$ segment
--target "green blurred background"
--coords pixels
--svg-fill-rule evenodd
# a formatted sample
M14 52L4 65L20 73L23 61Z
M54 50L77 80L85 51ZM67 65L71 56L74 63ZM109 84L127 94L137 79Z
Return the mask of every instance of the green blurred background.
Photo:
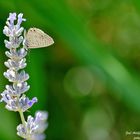
M36 96L39 101L25 115L34 114L36 110L47 110L49 113L49 126L46 132L47 136L47 140L132 140L135 135L126 135L126 131L140 131L140 0L53 0L0 0L0 40L1 44L0 55L0 61L1 65L0 70L0 91L2 92L8 82L3 76L3 72L6 71L6 67L2 64L7 60L4 53L6 49L5 49L3 41L5 37L2 32L6 19L10 12L22 12L27 20L23 25L27 30L31 27L37 27L43 30L53 37L55 42L53 46L46 48L30 50L27 59L28 66L26 70L30 76L29 84L31 85L31 88L27 94L27 96L32 97ZM0 140L21 140L16 134L16 126L20 123L19 114L14 112L10 112L4 109L4 104L0 104Z

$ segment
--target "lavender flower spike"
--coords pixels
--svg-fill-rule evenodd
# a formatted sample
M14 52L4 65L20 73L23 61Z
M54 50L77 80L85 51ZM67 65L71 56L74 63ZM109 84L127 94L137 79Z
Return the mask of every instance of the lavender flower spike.
M45 135L43 133L48 126L48 124L46 123L48 116L47 112L40 111L36 112L35 117L34 119L32 116L28 116L27 122L26 122L25 126L22 124L18 125L17 128L17 132L18 130L17 134L23 138L25 139L29 138L31 140L43 140L45 139Z
M10 40L5 40L5 45L9 50L10 51L6 51L6 55L10 58L7 60L8 61L4 63L7 68L8 66L8 69L5 73L4 71L4 75L10 82L14 83L11 85L7 85L6 88L2 94L1 93L2 97L1 101L4 101L6 104L6 108L11 111L23 111L23 112L30 108L37 100L33 102L33 101L24 96L24 93L28 91L30 87L27 83L26 81L29 79L29 75L23 70L22 69L26 67L26 58L23 58L27 55L27 51L23 48L20 47L21 42L22 44L23 38L22 33L24 29L23 27L20 27L22 21L27 21L23 18L23 14L21 12L17 17L16 13L10 13L6 23L8 25L4 27L3 33L10 38L8 39ZM17 24L14 24L16 20L17 18ZM32 105L28 105L31 104L32 101ZM20 69L20 73L19 71Z
M28 78L29 80L29 76L23 69L27 66L25 57L27 54L27 50L23 47L21 47L21 44L23 44L24 36L23 38L23 33L24 29L21 25L23 21L27 20L23 18L23 14L21 13L17 15L16 13L10 13L8 19L7 17L6 25L4 28L3 33L9 38L8 40L4 40L5 45L9 50L5 52L6 55L9 59L4 63L5 65L8 69L4 74L5 78L7 78L10 83L11 81L11 85L6 85L6 89L1 93L2 99L1 97L1 102L5 102L6 103L5 108L9 110L10 111L19 112L22 123L22 124L18 125L17 128L17 134L21 137L27 140L43 140L45 139L45 135L43 133L47 127L48 125L46 122L48 115L46 112L39 111L35 114L35 118L31 117L33 116L28 116L27 121L25 120L24 115L23 113L29 109L37 102L37 98L35 97L34 97L30 100L25 94L29 89L30 87L27 82Z

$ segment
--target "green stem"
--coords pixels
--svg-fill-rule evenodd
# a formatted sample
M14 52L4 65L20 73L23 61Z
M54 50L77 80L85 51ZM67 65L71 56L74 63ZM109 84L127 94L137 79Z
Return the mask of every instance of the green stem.
M19 111L20 117L23 125L25 126L26 124L25 125L25 120L24 115L22 111Z
M26 124L23 112L21 111L19 111L20 116L22 123L24 126L25 128ZM28 140L30 140L30 138L25 139Z

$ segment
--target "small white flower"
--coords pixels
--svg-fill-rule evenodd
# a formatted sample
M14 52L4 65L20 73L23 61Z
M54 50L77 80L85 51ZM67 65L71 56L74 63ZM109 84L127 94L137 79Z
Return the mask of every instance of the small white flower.
M6 106L5 107L10 111L16 111L14 112L19 111L25 112L26 111L31 107L32 107L33 104L37 102L37 98L35 97L31 100L29 100L29 98L24 96L24 95L21 97L20 98L15 96L14 98L14 96L12 97L6 90L1 94L2 98L1 101L2 101L6 102Z
M4 63L6 67L10 68L8 69L16 70L17 71L26 67L27 66L26 61L26 59L24 58L18 61L15 61L11 59L9 59Z
M28 116L28 118L25 126L22 124L21 124L17 126L17 132L18 130L17 134L23 138L25 138L26 140L27 137L31 139L29 140L43 140L45 139L45 135L43 133L47 127L48 126L48 122L47 124L46 122L48 118L48 113L43 111L39 111L35 113L35 118L31 117L33 116Z
M20 73L18 73L14 70L12 69L8 69L7 72L4 72L4 76L9 80L9 82L21 83L29 79L29 75L26 73L25 72L23 69ZM16 68L15 67L15 69L16 69Z
M20 60L23 58L27 55L27 51L23 48L20 48L20 49L16 51L12 49L12 50L9 51L11 52L7 51L5 52L6 56L12 59L13 60L17 60L15 61Z

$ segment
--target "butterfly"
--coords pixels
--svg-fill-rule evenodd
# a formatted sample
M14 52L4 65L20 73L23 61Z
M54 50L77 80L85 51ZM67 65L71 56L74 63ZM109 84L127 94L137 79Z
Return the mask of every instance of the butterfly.
M33 27L35 28L31 28L26 32L25 30L24 35L24 39L23 44L27 49L29 48L33 49L34 48L38 48L47 47L53 44L54 42L54 40L47 34L40 29Z

